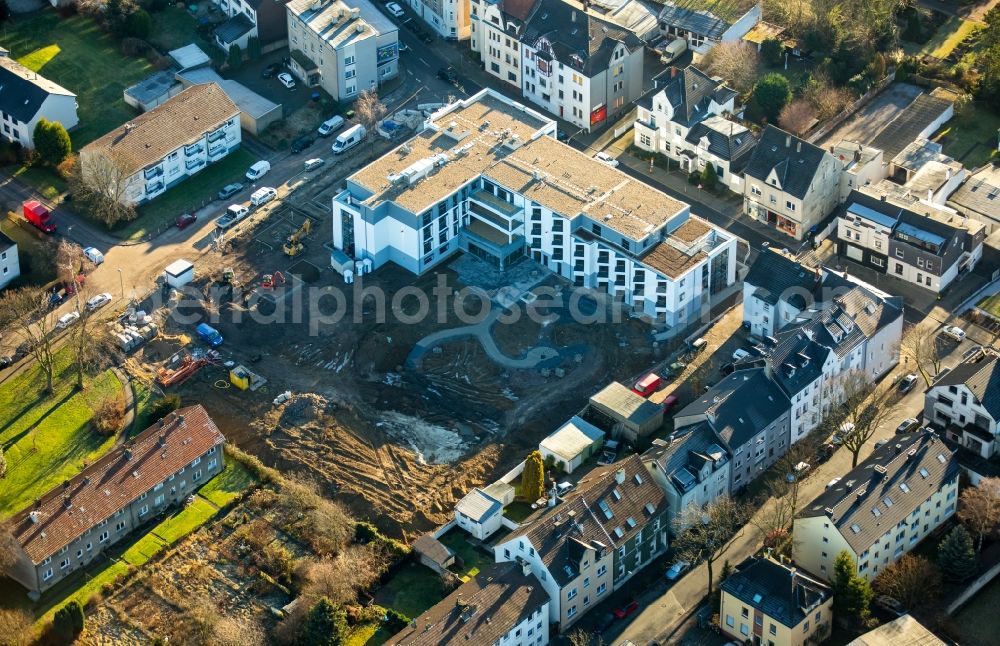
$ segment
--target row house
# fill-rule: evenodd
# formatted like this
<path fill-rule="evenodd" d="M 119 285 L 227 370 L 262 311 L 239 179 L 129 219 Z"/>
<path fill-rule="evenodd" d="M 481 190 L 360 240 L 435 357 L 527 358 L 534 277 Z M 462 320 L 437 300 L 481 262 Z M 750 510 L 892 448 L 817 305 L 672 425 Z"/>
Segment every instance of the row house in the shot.
<path fill-rule="evenodd" d="M 806 506 L 794 519 L 793 560 L 797 566 L 827 581 L 832 581 L 835 560 L 840 552 L 846 551 L 853 559 L 858 575 L 870 581 L 888 566 L 916 547 L 918 543 L 953 516 L 956 509 L 960 468 L 954 454 L 934 432 L 925 430 L 901 436 L 874 450 L 872 454 Z"/>
<path fill-rule="evenodd" d="M 664 494 L 650 477 L 638 455 L 633 455 L 612 465 L 597 468 L 578 482 L 576 490 L 567 494 L 564 500 L 532 517 L 493 547 L 497 563 L 516 562 L 532 573 L 549 596 L 549 621 L 564 633 L 588 611 L 610 596 L 612 591 L 620 588 L 640 570 L 666 551 L 668 534 L 667 503 Z"/>
<path fill-rule="evenodd" d="M 470 0 L 407 0 L 407 3 L 414 12 L 441 37 L 447 40 L 468 40 L 472 34 L 470 10 Z"/>
<path fill-rule="evenodd" d="M 240 110 L 218 84 L 208 83 L 189 87 L 167 101 L 85 146 L 80 152 L 81 171 L 85 178 L 117 175 L 120 179 L 111 180 L 121 184 L 120 200 L 123 204 L 140 205 L 162 195 L 166 190 L 224 158 L 241 145 Z"/>
<path fill-rule="evenodd" d="M 347 178 L 346 189 L 334 198 L 333 246 L 357 260 L 370 260 L 374 269 L 390 261 L 420 275 L 455 253 L 463 250 L 504 269 L 525 255 L 577 285 L 620 297 L 636 312 L 674 326 L 693 319 L 714 295 L 735 282 L 736 238 L 690 213 L 690 207 L 555 140 L 555 122 L 488 89 L 440 110 L 426 122 L 423 132 Z"/>
<path fill-rule="evenodd" d="M 1000 359 L 994 351 L 984 351 L 975 353 L 953 369 L 943 369 L 925 393 L 923 417 L 925 422 L 942 432 L 944 436 L 983 458 L 993 458 L 1000 454 L 1000 383 Z"/>
<path fill-rule="evenodd" d="M 203 407 L 197 404 L 172 413 L 39 498 L 31 507 L 14 515 L 11 521 L 16 561 L 7 574 L 26 588 L 33 599 L 77 570 L 86 566 L 137 528 L 174 505 L 181 504 L 189 495 L 224 468 L 223 446 L 225 439 Z"/>
<path fill-rule="evenodd" d="M 28 149 L 34 149 L 33 137 L 35 128 L 41 119 L 60 123 L 69 131 L 79 124 L 77 112 L 78 105 L 76 95 L 68 90 L 20 64 L 9 56 L 6 50 L 0 50 L 0 115 L 0 138 Z"/>

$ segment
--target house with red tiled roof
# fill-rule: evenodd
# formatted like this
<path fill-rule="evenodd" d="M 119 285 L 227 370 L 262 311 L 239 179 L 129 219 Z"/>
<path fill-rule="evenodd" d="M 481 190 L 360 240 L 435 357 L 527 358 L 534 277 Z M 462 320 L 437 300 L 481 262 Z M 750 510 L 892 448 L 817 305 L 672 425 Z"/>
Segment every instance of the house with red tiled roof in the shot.
<path fill-rule="evenodd" d="M 76 570 L 90 563 L 136 528 L 184 500 L 200 486 L 222 470 L 224 465 L 223 448 L 225 438 L 200 404 L 175 411 L 35 501 L 33 505 L 17 514 L 11 520 L 12 534 L 17 546 L 17 561 L 7 574 L 29 590 L 29 596 L 35 598 Z"/>

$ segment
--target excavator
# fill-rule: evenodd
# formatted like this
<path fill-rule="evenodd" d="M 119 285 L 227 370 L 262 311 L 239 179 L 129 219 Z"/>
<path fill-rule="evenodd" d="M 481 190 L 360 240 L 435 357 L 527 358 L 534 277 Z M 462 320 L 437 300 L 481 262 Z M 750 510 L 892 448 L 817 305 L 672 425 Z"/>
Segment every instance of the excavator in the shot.
<path fill-rule="evenodd" d="M 286 280 L 281 271 L 277 271 L 273 274 L 264 274 L 260 286 L 263 289 L 270 290 L 276 288 L 277 286 L 285 284 Z"/>
<path fill-rule="evenodd" d="M 303 251 L 304 247 L 302 239 L 307 237 L 311 231 L 312 219 L 306 218 L 300 228 L 288 237 L 283 247 L 284 253 L 289 257 L 294 257 L 298 255 Z"/>

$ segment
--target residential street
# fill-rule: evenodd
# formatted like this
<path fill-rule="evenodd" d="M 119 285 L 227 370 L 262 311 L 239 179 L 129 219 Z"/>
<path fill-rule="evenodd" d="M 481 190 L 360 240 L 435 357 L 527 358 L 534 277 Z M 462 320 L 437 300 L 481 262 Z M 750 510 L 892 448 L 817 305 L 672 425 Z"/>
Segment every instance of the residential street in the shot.
<path fill-rule="evenodd" d="M 665 644 L 688 615 L 696 609 L 706 593 L 707 567 L 703 563 L 691 570 L 670 588 L 664 591 L 665 582 L 661 582 L 658 588 L 649 590 L 639 598 L 642 610 L 620 633 L 614 634 L 613 629 L 604 635 L 606 643 L 617 644 L 629 639 L 636 644 L 647 644 L 654 640 Z M 801 510 L 825 489 L 826 484 L 833 478 L 842 476 L 851 469 L 851 453 L 840 447 L 827 462 L 811 470 L 801 483 L 798 492 L 797 509 Z M 879 428 L 876 434 L 861 451 L 859 461 L 868 456 L 878 440 L 892 437 L 899 421 L 907 417 L 920 418 L 923 408 L 923 392 L 925 384 L 921 381 L 919 387 L 912 390 L 901 399 L 899 412 L 888 422 Z M 747 525 L 725 554 L 718 560 L 715 568 L 717 577 L 724 560 L 728 559 L 734 565 L 751 555 L 760 544 L 753 527 Z M 941 363 L 944 368 L 952 368 L 960 362 L 963 353 L 976 344 L 966 340 L 954 346 Z M 892 375 L 910 372 L 903 362 Z"/>

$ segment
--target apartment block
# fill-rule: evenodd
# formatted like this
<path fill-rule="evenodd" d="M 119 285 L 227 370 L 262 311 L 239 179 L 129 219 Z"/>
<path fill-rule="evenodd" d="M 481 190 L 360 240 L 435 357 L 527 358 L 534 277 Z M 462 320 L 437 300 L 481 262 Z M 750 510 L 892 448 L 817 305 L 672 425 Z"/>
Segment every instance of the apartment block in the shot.
<path fill-rule="evenodd" d="M 34 505 L 14 515 L 11 521 L 17 560 L 8 575 L 27 589 L 33 599 L 78 569 L 88 564 L 135 529 L 175 505 L 180 504 L 199 487 L 221 471 L 224 465 L 223 445 L 226 440 L 201 405 L 195 405 L 176 411 L 126 442 L 37 500 Z"/>

